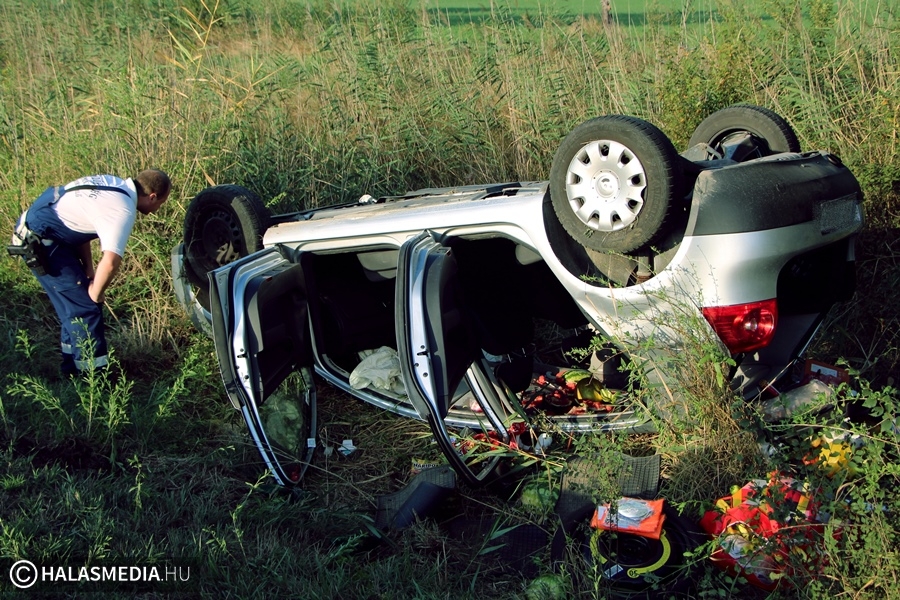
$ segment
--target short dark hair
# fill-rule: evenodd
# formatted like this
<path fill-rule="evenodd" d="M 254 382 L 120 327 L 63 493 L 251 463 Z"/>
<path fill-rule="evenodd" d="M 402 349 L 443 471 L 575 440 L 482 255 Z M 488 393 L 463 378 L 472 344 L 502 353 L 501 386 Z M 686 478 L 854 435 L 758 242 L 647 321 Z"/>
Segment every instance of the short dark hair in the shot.
<path fill-rule="evenodd" d="M 134 179 L 138 195 L 148 196 L 152 193 L 158 194 L 157 196 L 165 198 L 169 193 L 171 189 L 171 182 L 169 177 L 164 171 L 153 169 L 141 171 Z"/>

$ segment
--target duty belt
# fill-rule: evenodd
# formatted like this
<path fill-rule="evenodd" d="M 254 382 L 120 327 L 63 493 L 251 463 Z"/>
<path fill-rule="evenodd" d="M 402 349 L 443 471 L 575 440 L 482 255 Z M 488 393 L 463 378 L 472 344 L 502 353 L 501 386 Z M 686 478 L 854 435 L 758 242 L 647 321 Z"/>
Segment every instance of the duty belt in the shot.
<path fill-rule="evenodd" d="M 26 211 L 20 219 L 12 235 L 11 244 L 7 246 L 7 252 L 11 257 L 21 256 L 28 267 L 38 275 L 46 275 L 46 247 L 53 244 L 53 240 L 45 240 L 28 229 L 26 225 Z"/>

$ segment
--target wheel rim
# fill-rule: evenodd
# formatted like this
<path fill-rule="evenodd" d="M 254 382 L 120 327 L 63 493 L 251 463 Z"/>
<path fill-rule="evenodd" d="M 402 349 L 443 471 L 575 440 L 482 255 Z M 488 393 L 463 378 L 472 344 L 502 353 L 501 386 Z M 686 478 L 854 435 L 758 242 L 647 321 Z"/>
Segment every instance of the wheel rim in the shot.
<path fill-rule="evenodd" d="M 203 223 L 199 237 L 201 256 L 197 257 L 206 272 L 233 261 L 240 257 L 241 240 L 242 230 L 239 222 L 228 211 L 218 210 L 210 213 Z"/>
<path fill-rule="evenodd" d="M 566 191 L 570 206 L 578 219 L 588 227 L 599 232 L 614 232 L 630 226 L 636 219 L 644 204 L 643 193 L 646 187 L 646 172 L 635 154 L 621 143 L 610 140 L 596 140 L 588 143 L 575 155 L 569 165 L 566 176 Z"/>

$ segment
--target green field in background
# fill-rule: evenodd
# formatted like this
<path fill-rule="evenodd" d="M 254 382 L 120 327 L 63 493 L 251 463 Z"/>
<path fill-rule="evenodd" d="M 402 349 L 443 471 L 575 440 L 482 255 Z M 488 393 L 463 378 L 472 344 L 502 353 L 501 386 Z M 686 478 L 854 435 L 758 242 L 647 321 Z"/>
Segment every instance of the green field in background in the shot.
<path fill-rule="evenodd" d="M 513 0 L 492 2 L 485 0 L 425 0 L 427 10 L 440 12 L 463 21 L 481 21 L 499 10 L 507 10 L 511 13 L 520 15 L 551 14 L 569 14 L 575 16 L 599 16 L 601 12 L 601 0 L 595 0 Z M 716 3 L 711 0 L 700 2 L 686 2 L 682 0 L 659 0 L 648 2 L 641 0 L 613 0 L 611 4 L 612 12 L 620 22 L 641 22 L 648 6 L 653 10 L 670 11 L 681 10 L 683 6 L 690 5 L 689 11 L 707 13 L 714 9 Z"/>
<path fill-rule="evenodd" d="M 564 20 L 580 17 L 599 18 L 602 13 L 600 0 L 560 0 L 556 1 L 528 0 L 515 0 L 492 2 L 484 0 L 427 0 L 423 3 L 429 13 L 440 14 L 442 21 L 452 26 L 483 22 L 501 15 L 508 15 L 511 19 L 536 23 L 551 17 Z M 648 11 L 671 13 L 681 11 L 686 4 L 691 5 L 687 8 L 690 22 L 707 21 L 715 8 L 715 2 L 709 0 L 702 2 L 687 3 L 682 0 L 666 0 L 647 2 L 640 0 L 618 0 L 611 3 L 613 19 L 618 23 L 639 26 L 646 22 Z"/>
<path fill-rule="evenodd" d="M 412 6 L 421 5 L 431 14 L 440 14 L 443 22 L 452 26 L 483 22 L 504 15 L 514 20 L 536 24 L 550 17 L 566 20 L 578 17 L 600 18 L 601 13 L 601 0 L 421 0 L 412 0 Z M 768 10 L 784 10 L 784 3 L 760 1 L 735 0 L 725 3 L 714 0 L 611 0 L 611 10 L 614 21 L 622 25 L 643 26 L 650 20 L 663 20 L 671 24 L 698 25 L 717 19 L 722 10 L 746 9 L 750 13 L 768 20 L 773 19 Z M 852 0 L 838 4 L 838 11 L 851 9 L 856 10 L 861 6 L 870 18 L 883 11 L 897 10 L 895 3 L 887 0 Z M 805 21 L 815 0 L 797 0 Z"/>

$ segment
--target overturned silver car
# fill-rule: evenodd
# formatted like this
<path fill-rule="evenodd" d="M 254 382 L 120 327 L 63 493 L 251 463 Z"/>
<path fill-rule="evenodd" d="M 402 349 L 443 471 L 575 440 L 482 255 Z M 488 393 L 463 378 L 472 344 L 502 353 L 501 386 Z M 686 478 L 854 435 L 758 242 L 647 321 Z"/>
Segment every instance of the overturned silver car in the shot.
<path fill-rule="evenodd" d="M 232 185 L 209 187 L 194 198 L 186 216 L 184 242 L 173 250 L 172 269 L 179 297 L 197 324 L 213 334 L 226 393 L 247 421 L 250 433 L 277 481 L 288 486 L 299 480 L 315 446 L 315 375 L 374 406 L 428 422 L 451 465 L 472 484 L 488 479 L 497 459 L 477 461 L 463 451 L 456 435 L 463 429 L 508 443 L 518 422 L 543 422 L 567 431 L 645 430 L 649 419 L 629 401 L 635 384 L 619 368 L 648 339 L 660 354 L 677 347 L 669 322 L 687 311 L 726 347 L 736 365 L 730 374 L 733 389 L 749 399 L 786 374 L 804 350 L 831 306 L 854 290 L 854 237 L 863 225 L 862 196 L 856 179 L 834 154 L 803 151 L 787 121 L 761 106 L 735 105 L 713 114 L 699 125 L 686 151 L 679 155 L 665 135 L 650 123 L 628 116 L 605 116 L 582 123 L 564 139 L 554 158 L 549 182 L 512 182 L 433 189 L 274 216 L 269 215 L 254 192 Z M 568 378 L 567 349 L 585 347 L 592 338 L 602 340 L 580 381 Z M 671 396 L 657 400 L 661 415 L 670 409 Z"/>

